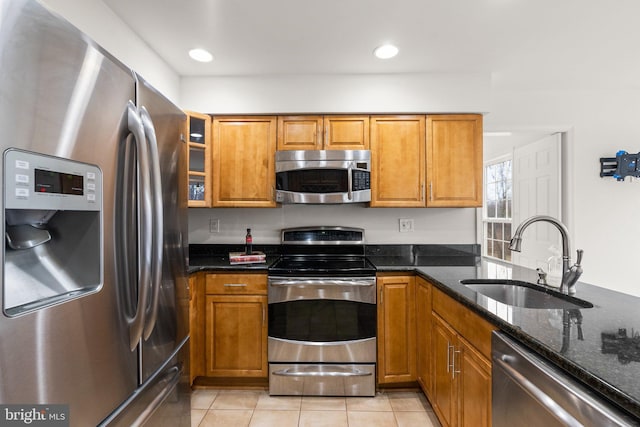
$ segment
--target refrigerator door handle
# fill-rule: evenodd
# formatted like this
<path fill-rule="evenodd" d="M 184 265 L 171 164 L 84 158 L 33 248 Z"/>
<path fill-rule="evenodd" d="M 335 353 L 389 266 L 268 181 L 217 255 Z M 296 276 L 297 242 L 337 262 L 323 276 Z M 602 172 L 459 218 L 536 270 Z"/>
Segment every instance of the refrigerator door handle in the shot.
<path fill-rule="evenodd" d="M 158 393 L 151 403 L 140 414 L 135 421 L 131 422 L 131 427 L 142 427 L 158 407 L 160 407 L 167 398 L 174 390 L 177 386 L 179 382 L 182 369 L 176 366 L 174 366 L 167 371 L 161 380 L 164 384 L 164 387 Z"/>
<path fill-rule="evenodd" d="M 129 322 L 130 344 L 131 351 L 135 350 L 143 334 L 145 317 L 145 304 L 148 298 L 149 267 L 151 260 L 152 227 L 151 222 L 152 214 L 151 197 L 148 190 L 149 186 L 149 167 L 148 152 L 146 147 L 143 122 L 133 101 L 129 101 L 127 105 L 128 128 L 134 137 L 137 160 L 138 202 L 138 233 L 139 237 L 138 260 L 138 281 L 137 304 L 135 314 Z"/>
<path fill-rule="evenodd" d="M 154 124 L 149 113 L 143 105 L 139 110 L 146 138 L 146 143 L 149 154 L 150 172 L 150 184 L 153 214 L 152 218 L 153 222 L 153 236 L 151 271 L 151 280 L 150 284 L 151 292 L 150 304 L 146 309 L 143 337 L 146 341 L 149 338 L 153 330 L 157 319 L 160 287 L 162 278 L 163 258 L 163 250 L 164 244 L 163 240 L 164 226 L 162 191 L 162 185 L 158 147 Z"/>

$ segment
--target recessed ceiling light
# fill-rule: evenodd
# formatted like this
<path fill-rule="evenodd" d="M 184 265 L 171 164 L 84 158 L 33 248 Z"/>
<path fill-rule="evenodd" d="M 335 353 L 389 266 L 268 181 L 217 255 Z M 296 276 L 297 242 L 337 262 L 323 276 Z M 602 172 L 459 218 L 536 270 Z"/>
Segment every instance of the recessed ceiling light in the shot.
<path fill-rule="evenodd" d="M 213 59 L 213 55 L 204 49 L 198 48 L 194 48 L 196 49 L 191 49 L 189 52 L 189 56 L 193 59 L 200 62 L 211 62 Z"/>
<path fill-rule="evenodd" d="M 397 55 L 399 50 L 396 46 L 390 44 L 386 44 L 376 48 L 374 51 L 374 55 L 379 58 L 382 59 L 388 59 L 393 57 Z"/>

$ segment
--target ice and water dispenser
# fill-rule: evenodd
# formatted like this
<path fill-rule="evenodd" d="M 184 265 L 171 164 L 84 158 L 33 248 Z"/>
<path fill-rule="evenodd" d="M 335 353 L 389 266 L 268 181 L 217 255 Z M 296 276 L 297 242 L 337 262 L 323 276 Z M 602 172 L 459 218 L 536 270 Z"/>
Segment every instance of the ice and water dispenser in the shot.
<path fill-rule="evenodd" d="M 10 149 L 4 152 L 4 221 L 5 241 L 3 280 L 3 312 L 10 317 L 51 305 L 61 303 L 98 290 L 102 282 L 102 174 L 97 166 L 61 158 L 14 149 Z"/>

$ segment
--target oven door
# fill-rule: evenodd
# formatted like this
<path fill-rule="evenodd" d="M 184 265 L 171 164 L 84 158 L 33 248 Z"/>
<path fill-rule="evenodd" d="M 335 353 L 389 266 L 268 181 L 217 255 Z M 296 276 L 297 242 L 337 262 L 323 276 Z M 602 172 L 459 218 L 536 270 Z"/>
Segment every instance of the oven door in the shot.
<path fill-rule="evenodd" d="M 375 277 L 361 278 L 301 278 L 269 277 L 268 315 L 268 362 L 304 363 L 376 363 L 376 292 Z"/>

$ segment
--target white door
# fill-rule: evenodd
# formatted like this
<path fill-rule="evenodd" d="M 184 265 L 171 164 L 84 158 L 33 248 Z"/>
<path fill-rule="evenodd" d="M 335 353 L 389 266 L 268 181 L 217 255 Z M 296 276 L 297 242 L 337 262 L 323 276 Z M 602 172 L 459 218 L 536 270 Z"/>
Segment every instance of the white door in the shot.
<path fill-rule="evenodd" d="M 561 133 L 556 133 L 535 142 L 514 149 L 513 176 L 513 199 L 514 207 L 512 233 L 519 224 L 528 217 L 535 215 L 548 215 L 561 220 Z M 561 245 L 560 234 L 555 226 L 548 223 L 539 222 L 531 225 L 524 231 L 522 243 L 522 252 L 512 252 L 512 261 L 516 264 L 532 268 L 541 267 L 548 271 L 547 259 L 554 254 L 554 250 L 561 252 Z"/>

